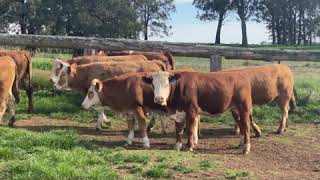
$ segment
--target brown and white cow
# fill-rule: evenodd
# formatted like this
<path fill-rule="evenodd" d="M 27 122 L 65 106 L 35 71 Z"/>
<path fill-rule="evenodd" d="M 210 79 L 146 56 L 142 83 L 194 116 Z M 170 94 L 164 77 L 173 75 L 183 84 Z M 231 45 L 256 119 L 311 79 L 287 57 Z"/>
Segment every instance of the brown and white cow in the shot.
<path fill-rule="evenodd" d="M 219 114 L 224 112 L 231 108 L 237 110 L 240 115 L 239 123 L 242 136 L 241 137 L 240 146 L 244 145 L 243 153 L 247 155 L 250 151 L 250 116 L 252 107 L 251 92 L 251 87 L 249 79 L 246 74 L 239 72 L 220 72 L 210 73 L 188 72 L 176 72 L 172 73 L 168 72 L 156 72 L 145 78 L 145 82 L 152 84 L 154 88 L 154 101 L 163 106 L 167 106 L 171 109 L 186 112 L 186 122 L 188 133 L 188 141 L 187 146 L 191 152 L 198 141 L 197 131 L 198 129 L 198 122 L 197 118 L 201 110 L 211 114 Z M 179 149 L 182 145 L 182 139 L 183 129 L 176 129 L 177 133 L 177 141 L 176 148 Z"/>
<path fill-rule="evenodd" d="M 167 112 L 167 108 L 155 103 L 154 102 L 154 97 L 152 85 L 144 83 L 143 78 L 151 73 L 149 72 L 145 72 L 141 73 L 132 73 L 123 75 L 109 79 L 101 81 L 97 79 L 93 80 L 89 89 L 86 97 L 82 104 L 83 109 L 98 108 L 103 108 L 112 109 L 113 111 L 125 113 L 133 113 L 138 121 L 139 128 L 143 139 L 144 147 L 150 148 L 150 143 L 147 134 L 147 129 L 146 125 L 147 119 L 145 115 L 147 111 L 152 110 L 156 110 L 165 113 Z M 134 138 L 134 134 L 133 121 L 128 120 L 128 124 L 129 132 L 127 143 L 131 145 Z"/>
<path fill-rule="evenodd" d="M 287 130 L 286 129 L 288 122 L 288 117 L 289 105 L 295 107 L 295 97 L 293 92 L 294 84 L 294 80 L 293 75 L 290 69 L 287 65 L 281 64 L 274 64 L 272 65 L 262 66 L 239 69 L 227 70 L 229 72 L 241 72 L 246 74 L 249 78 L 251 83 L 252 103 L 255 105 L 262 105 L 267 104 L 273 101 L 277 102 L 282 114 L 280 125 L 277 131 L 280 134 Z M 231 110 L 232 114 L 235 119 L 240 119 L 238 112 L 235 110 Z M 261 132 L 260 130 L 254 127 L 256 136 L 260 136 Z M 236 122 L 236 132 L 239 132 L 239 128 Z"/>
<path fill-rule="evenodd" d="M 10 118 L 8 125 L 12 127 L 15 121 L 15 99 L 12 93 L 14 91 L 18 91 L 18 81 L 19 83 L 17 67 L 15 62 L 14 59 L 8 56 L 3 56 L 1 57 L 0 58 L 0 70 L 1 68 L 0 75 L 0 122 L 2 122 L 2 120 L 3 116 L 6 111 L 6 109 L 8 109 L 11 116 L 11 120 Z"/>
<path fill-rule="evenodd" d="M 150 72 L 161 71 L 165 70 L 153 61 L 115 61 L 97 62 L 83 65 L 71 64 L 61 61 L 59 62 L 62 66 L 57 77 L 54 81 L 54 85 L 57 89 L 64 90 L 74 90 L 79 92 L 85 95 L 91 84 L 91 81 L 96 78 L 102 79 L 106 79 L 110 78 L 127 73 L 136 72 Z M 97 129 L 101 129 L 102 122 L 108 122 L 108 120 L 104 113 L 104 110 L 97 110 L 100 112 L 96 127 Z"/>
<path fill-rule="evenodd" d="M 0 57 L 3 56 L 9 56 L 14 59 L 15 63 L 16 63 L 18 72 L 19 86 L 23 89 L 25 89 L 28 97 L 28 112 L 32 112 L 33 110 L 32 96 L 33 92 L 32 83 L 31 78 L 32 80 L 32 66 L 31 55 L 28 51 L 18 50 L 0 50 Z M 17 102 L 19 102 L 19 94 L 16 94 L 16 92 L 14 92 L 14 96 L 15 96 Z"/>
<path fill-rule="evenodd" d="M 97 62 L 116 61 L 145 61 L 147 60 L 145 56 L 141 55 L 123 56 L 109 56 L 111 57 L 98 55 L 94 55 L 92 56 L 82 56 L 69 59 L 65 60 L 56 59 L 53 63 L 53 64 L 50 76 L 50 80 L 54 83 L 56 83 L 58 79 L 59 74 L 63 66 L 62 62 L 63 63 L 74 64 L 80 65 L 92 63 Z M 163 66 L 164 66 L 164 64 L 160 65 Z"/>
<path fill-rule="evenodd" d="M 113 51 L 115 52 L 111 52 L 107 53 L 108 56 L 112 56 L 129 55 L 143 55 L 149 60 L 159 60 L 165 63 L 167 71 L 168 70 L 175 70 L 175 59 L 172 54 L 168 51 L 154 51 L 150 52 L 136 51 Z"/>

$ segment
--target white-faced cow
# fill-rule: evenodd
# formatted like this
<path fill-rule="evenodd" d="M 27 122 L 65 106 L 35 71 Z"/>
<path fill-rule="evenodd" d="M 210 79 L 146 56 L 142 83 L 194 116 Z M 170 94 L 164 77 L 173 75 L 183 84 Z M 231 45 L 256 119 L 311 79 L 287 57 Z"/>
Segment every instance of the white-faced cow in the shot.
<path fill-rule="evenodd" d="M 55 88 L 62 90 L 73 90 L 86 94 L 91 84 L 91 82 L 94 78 L 105 79 L 111 78 L 120 75 L 127 73 L 134 72 L 148 72 L 163 71 L 164 66 L 160 66 L 154 61 L 138 60 L 136 61 L 110 61 L 90 63 L 91 64 L 78 65 L 74 63 L 70 65 L 71 64 L 61 61 L 59 61 L 60 66 L 59 70 L 58 75 L 55 75 L 55 79 L 53 80 Z M 96 128 L 101 130 L 101 125 L 103 121 L 108 121 L 104 113 L 104 110 L 97 110 L 100 112 Z"/>
<path fill-rule="evenodd" d="M 143 82 L 143 77 L 151 73 L 143 72 L 145 73 L 134 73 L 122 75 L 117 77 L 101 81 L 97 79 L 93 80 L 89 89 L 86 97 L 82 104 L 83 109 L 98 108 L 104 108 L 111 109 L 114 111 L 124 113 L 133 113 L 135 117 L 138 121 L 139 128 L 143 139 L 144 147 L 150 148 L 150 142 L 147 135 L 147 129 L 146 125 L 147 119 L 145 115 L 149 110 L 155 110 L 159 112 L 167 112 L 167 108 L 157 104 L 154 101 L 153 89 L 150 85 Z M 129 134 L 127 143 L 130 145 L 132 144 L 134 138 L 134 134 L 133 121 L 128 121 Z"/>
<path fill-rule="evenodd" d="M 18 81 L 19 83 L 18 75 L 17 66 L 13 58 L 12 58 L 8 56 L 2 56 L 4 57 L 0 57 L 0 70 L 1 68 L 0 75 L 0 122 L 2 122 L 2 120 L 3 116 L 6 111 L 7 108 L 9 112 L 11 116 L 11 117 L 9 121 L 8 126 L 13 126 L 13 125 L 15 121 L 15 99 L 12 93 L 14 91 L 18 91 Z"/>
<path fill-rule="evenodd" d="M 229 109 L 237 109 L 240 115 L 239 121 L 241 133 L 242 134 L 240 144 L 244 148 L 242 153 L 247 154 L 250 152 L 250 117 L 252 106 L 250 81 L 246 74 L 239 72 L 222 72 L 210 73 L 188 72 L 156 72 L 151 75 L 144 78 L 144 81 L 153 85 L 154 89 L 154 101 L 163 106 L 167 106 L 171 109 L 186 112 L 186 125 L 188 133 L 188 141 L 187 146 L 191 152 L 198 141 L 197 131 L 198 129 L 198 114 L 202 111 L 212 114 L 218 114 L 223 113 Z M 182 128 L 176 130 L 177 132 L 177 141 L 176 148 L 180 148 L 182 145 Z"/>

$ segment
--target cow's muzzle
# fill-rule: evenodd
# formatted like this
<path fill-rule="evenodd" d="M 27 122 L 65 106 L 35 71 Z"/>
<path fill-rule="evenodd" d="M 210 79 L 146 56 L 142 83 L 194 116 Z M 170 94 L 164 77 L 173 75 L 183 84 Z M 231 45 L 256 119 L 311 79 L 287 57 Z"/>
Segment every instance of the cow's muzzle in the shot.
<path fill-rule="evenodd" d="M 154 99 L 154 102 L 163 106 L 167 106 L 167 103 L 165 98 L 160 96 L 156 96 Z"/>

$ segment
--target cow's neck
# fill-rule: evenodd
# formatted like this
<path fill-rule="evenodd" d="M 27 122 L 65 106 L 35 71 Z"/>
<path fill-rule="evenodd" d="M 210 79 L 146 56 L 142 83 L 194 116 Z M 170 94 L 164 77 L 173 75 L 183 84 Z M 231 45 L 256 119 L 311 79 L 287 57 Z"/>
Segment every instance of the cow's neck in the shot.
<path fill-rule="evenodd" d="M 88 86 L 87 80 L 88 76 L 88 71 L 80 67 L 76 67 L 75 70 L 70 73 L 68 81 L 69 86 L 73 89 L 87 89 L 90 88 L 86 86 Z"/>

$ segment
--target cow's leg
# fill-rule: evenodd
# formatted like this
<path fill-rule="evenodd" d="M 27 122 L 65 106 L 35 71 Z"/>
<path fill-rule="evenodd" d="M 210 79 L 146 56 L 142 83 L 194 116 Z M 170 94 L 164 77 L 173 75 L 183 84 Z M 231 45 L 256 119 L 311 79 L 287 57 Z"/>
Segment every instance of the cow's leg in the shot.
<path fill-rule="evenodd" d="M 259 138 L 261 135 L 261 131 L 259 127 L 255 122 L 253 118 L 253 115 L 251 111 L 250 116 L 250 124 L 253 129 L 255 133 L 255 137 Z"/>
<path fill-rule="evenodd" d="M 234 131 L 236 135 L 240 135 L 240 129 L 239 125 L 240 117 L 238 110 L 234 108 L 231 109 L 231 110 L 233 118 L 234 118 L 235 122 Z"/>
<path fill-rule="evenodd" d="M 282 134 L 282 133 L 287 130 L 286 129 L 288 118 L 289 104 L 290 98 L 289 98 L 286 96 L 280 96 L 278 101 L 280 109 L 282 114 L 282 118 L 280 124 L 280 125 L 277 131 L 278 134 Z"/>
<path fill-rule="evenodd" d="M 102 126 L 103 122 L 108 123 L 106 124 L 110 126 L 111 125 L 111 121 L 107 118 L 104 112 L 104 110 L 98 110 L 99 116 L 98 114 L 98 119 L 96 125 L 96 130 L 102 130 Z"/>
<path fill-rule="evenodd" d="M 182 147 L 182 142 L 184 129 L 185 123 L 184 119 L 181 119 L 177 118 L 177 114 L 176 113 L 171 115 L 170 116 L 170 120 L 174 120 L 175 124 L 176 134 L 176 139 L 177 137 L 176 142 L 175 149 L 178 151 L 180 151 Z"/>
<path fill-rule="evenodd" d="M 167 118 L 168 120 L 167 115 L 163 114 L 161 114 L 160 117 L 160 121 L 161 125 L 160 123 L 161 129 L 161 133 L 165 135 L 166 133 L 167 135 Z"/>
<path fill-rule="evenodd" d="M 2 102 L 0 102 L 1 103 L 0 106 L 0 124 L 3 124 L 4 125 L 3 119 L 2 119 L 4 115 L 6 108 L 6 106 L 2 104 L 5 104 Z"/>
<path fill-rule="evenodd" d="M 250 139 L 250 112 L 248 111 L 242 111 L 240 115 L 240 121 L 243 135 L 241 137 L 241 141 L 244 141 L 243 155 L 244 153 L 245 155 L 249 153 L 251 148 Z"/>
<path fill-rule="evenodd" d="M 27 88 L 26 92 L 28 97 L 28 111 L 29 113 L 33 112 L 33 108 L 34 110 L 33 105 L 33 87 L 31 86 L 32 87 Z"/>
<path fill-rule="evenodd" d="M 8 125 L 9 127 L 13 127 L 13 126 L 15 122 L 15 100 L 14 96 L 10 93 L 8 99 L 8 107 L 7 105 L 10 114 L 11 116 L 10 121 L 9 119 Z"/>
<path fill-rule="evenodd" d="M 195 126 L 194 127 L 194 131 L 193 129 L 194 133 L 194 137 L 193 135 L 194 141 L 194 145 L 197 145 L 198 143 L 198 138 L 199 140 L 198 136 L 199 132 L 199 127 L 200 115 L 197 115 L 196 118 Z"/>
<path fill-rule="evenodd" d="M 127 143 L 130 147 L 132 145 L 134 138 L 134 132 L 135 118 L 130 116 L 128 116 L 127 121 L 129 134 L 128 135 Z"/>
<path fill-rule="evenodd" d="M 196 127 L 198 122 L 197 121 L 197 113 L 191 109 L 190 111 L 186 113 L 186 124 L 188 136 L 187 146 L 191 152 L 193 149 L 195 145 L 195 141 L 194 137 L 195 137 L 194 133 L 198 133 L 199 132 L 195 129 Z"/>
<path fill-rule="evenodd" d="M 155 114 L 150 112 L 150 118 L 151 116 L 150 121 L 148 125 L 147 130 L 149 132 L 153 129 L 156 122 L 156 118 Z"/>
<path fill-rule="evenodd" d="M 146 148 L 150 148 L 150 143 L 149 139 L 147 135 L 147 131 L 146 122 L 147 120 L 145 116 L 144 111 L 142 107 L 138 107 L 135 111 L 135 116 L 138 121 L 139 128 L 141 135 L 141 136 L 143 140 L 143 146 Z"/>

